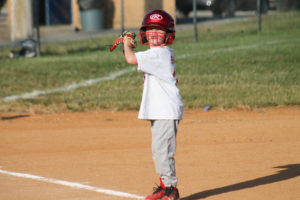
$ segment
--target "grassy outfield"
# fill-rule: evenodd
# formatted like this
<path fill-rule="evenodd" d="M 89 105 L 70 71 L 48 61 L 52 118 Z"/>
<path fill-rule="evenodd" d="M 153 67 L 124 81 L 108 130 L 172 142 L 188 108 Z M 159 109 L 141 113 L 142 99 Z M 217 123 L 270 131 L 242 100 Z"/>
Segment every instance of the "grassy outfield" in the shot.
<path fill-rule="evenodd" d="M 289 12 L 263 16 L 262 32 L 257 33 L 256 19 L 220 24 L 198 25 L 199 43 L 194 42 L 192 28 L 177 32 L 175 42 L 172 46 L 175 52 L 176 72 L 179 82 L 179 87 L 186 108 L 201 108 L 207 104 L 215 108 L 235 108 L 240 107 L 253 108 L 284 105 L 300 105 L 300 12 Z M 50 112 L 73 111 L 93 111 L 104 109 L 124 110 L 129 109 L 138 109 L 141 99 L 143 83 L 143 74 L 132 71 L 115 79 L 99 82 L 90 86 L 81 87 L 70 91 L 50 93 L 27 99 L 21 99 L 5 102 L 4 98 L 9 96 L 30 93 L 36 90 L 43 91 L 67 86 L 73 83 L 79 83 L 86 80 L 105 77 L 115 72 L 134 67 L 126 64 L 120 47 L 114 53 L 110 53 L 105 45 L 112 43 L 116 36 L 71 42 L 42 45 L 42 58 L 24 59 L 26 58 L 12 59 L 8 57 L 8 49 L 0 49 L 0 112 Z M 139 45 L 137 51 L 146 49 Z"/>

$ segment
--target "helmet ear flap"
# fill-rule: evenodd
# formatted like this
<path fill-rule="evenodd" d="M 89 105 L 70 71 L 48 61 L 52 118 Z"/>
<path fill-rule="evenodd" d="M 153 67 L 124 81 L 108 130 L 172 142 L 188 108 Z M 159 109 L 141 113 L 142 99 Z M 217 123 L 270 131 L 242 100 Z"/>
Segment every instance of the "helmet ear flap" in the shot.
<path fill-rule="evenodd" d="M 175 32 L 169 32 L 168 34 L 167 32 L 166 39 L 166 43 L 167 45 L 171 45 L 175 38 Z"/>
<path fill-rule="evenodd" d="M 148 42 L 145 30 L 144 29 L 140 29 L 139 36 L 140 34 L 140 43 L 143 45 L 147 44 Z"/>
<path fill-rule="evenodd" d="M 148 41 L 146 37 L 143 37 L 142 40 L 143 44 L 146 44 Z"/>

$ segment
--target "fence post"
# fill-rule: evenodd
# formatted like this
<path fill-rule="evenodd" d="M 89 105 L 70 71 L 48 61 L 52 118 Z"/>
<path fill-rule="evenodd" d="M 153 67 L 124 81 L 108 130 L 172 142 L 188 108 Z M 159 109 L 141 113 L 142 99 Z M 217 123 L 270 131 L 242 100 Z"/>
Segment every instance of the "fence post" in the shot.
<path fill-rule="evenodd" d="M 262 31 L 261 30 L 261 0 L 257 0 L 257 13 L 258 27 L 258 32 Z"/>
<path fill-rule="evenodd" d="M 121 0 L 121 35 L 124 31 L 124 0 Z"/>
<path fill-rule="evenodd" d="M 40 36 L 39 21 L 39 13 L 40 15 L 39 6 L 39 0 L 35 0 L 34 17 L 36 29 L 36 36 L 37 46 L 36 53 L 39 58 L 40 56 Z"/>
<path fill-rule="evenodd" d="M 193 9 L 194 15 L 193 19 L 194 29 L 194 38 L 196 42 L 198 41 L 198 37 L 197 26 L 197 9 L 196 0 L 193 0 Z"/>

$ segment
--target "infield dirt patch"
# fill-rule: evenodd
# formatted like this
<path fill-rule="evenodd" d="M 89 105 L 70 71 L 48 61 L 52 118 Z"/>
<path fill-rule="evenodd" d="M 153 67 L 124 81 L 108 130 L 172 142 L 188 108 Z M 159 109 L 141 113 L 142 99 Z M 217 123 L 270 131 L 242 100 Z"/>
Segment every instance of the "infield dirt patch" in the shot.
<path fill-rule="evenodd" d="M 215 111 L 187 110 L 184 114 L 184 119 L 179 126 L 176 160 L 177 173 L 179 180 L 178 186 L 182 199 L 211 199 L 222 200 L 226 199 L 292 200 L 299 200 L 300 193 L 300 107 L 295 107 L 264 109 L 252 111 Z M 69 113 L 37 115 L 33 114 L 0 114 L 0 165 L 2 170 L 24 173 L 85 184 L 92 186 L 144 196 L 152 192 L 152 187 L 159 181 L 155 172 L 151 156 L 151 140 L 150 125 L 147 121 L 137 120 L 137 111 L 115 112 L 104 111 L 95 113 Z M 85 199 L 89 200 L 104 199 L 127 199 L 43 182 L 0 174 L 0 199 L 32 200 L 36 199 L 51 200 L 65 199 L 72 200 Z"/>

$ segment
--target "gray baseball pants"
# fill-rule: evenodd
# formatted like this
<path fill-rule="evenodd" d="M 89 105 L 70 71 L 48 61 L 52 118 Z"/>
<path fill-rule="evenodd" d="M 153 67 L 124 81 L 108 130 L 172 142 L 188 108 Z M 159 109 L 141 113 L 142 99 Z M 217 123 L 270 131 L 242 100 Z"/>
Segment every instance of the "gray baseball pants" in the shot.
<path fill-rule="evenodd" d="M 177 131 L 179 120 L 151 120 L 152 142 L 152 155 L 156 170 L 165 186 L 168 187 L 172 186 L 177 187 L 177 180 L 175 168 L 175 161 L 174 157 L 176 150 L 176 139 Z"/>

